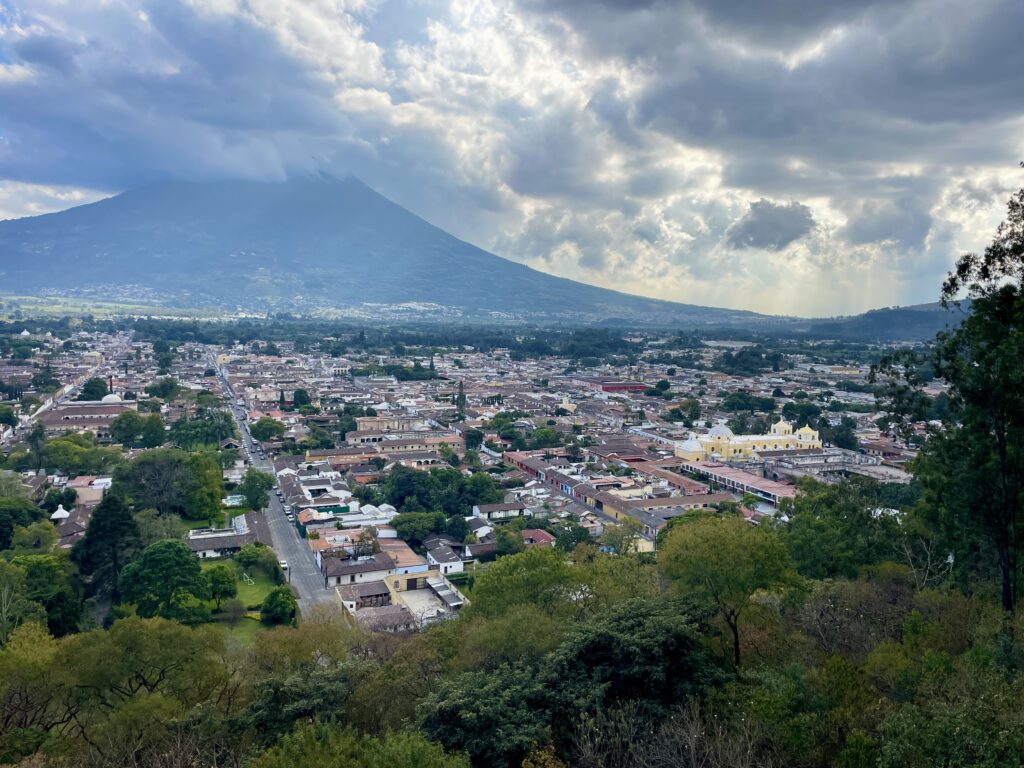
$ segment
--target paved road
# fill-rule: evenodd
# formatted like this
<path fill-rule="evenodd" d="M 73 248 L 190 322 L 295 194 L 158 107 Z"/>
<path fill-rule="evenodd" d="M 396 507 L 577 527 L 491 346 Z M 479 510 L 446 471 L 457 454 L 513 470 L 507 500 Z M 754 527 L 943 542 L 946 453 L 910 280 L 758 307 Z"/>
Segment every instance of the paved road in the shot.
<path fill-rule="evenodd" d="M 271 535 L 273 547 L 279 558 L 287 561 L 289 565 L 288 571 L 290 582 L 297 594 L 301 611 L 308 612 L 317 602 L 334 602 L 333 592 L 324 588 L 322 579 L 310 549 L 299 536 L 294 526 L 287 519 L 282 505 L 276 494 L 270 494 L 270 506 L 263 513 Z M 256 443 L 250 436 L 240 408 L 235 405 L 235 399 L 222 370 L 215 366 L 224 392 L 231 402 L 231 411 L 243 441 L 243 450 L 253 467 L 261 471 L 273 474 L 274 470 L 272 464 L 259 456 Z"/>

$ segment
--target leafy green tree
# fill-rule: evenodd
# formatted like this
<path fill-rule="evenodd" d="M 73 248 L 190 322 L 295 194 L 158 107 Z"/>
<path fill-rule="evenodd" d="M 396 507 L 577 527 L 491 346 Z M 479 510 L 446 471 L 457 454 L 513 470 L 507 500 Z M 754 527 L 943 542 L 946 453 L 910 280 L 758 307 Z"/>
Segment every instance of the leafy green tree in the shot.
<path fill-rule="evenodd" d="M 755 527 L 741 518 L 723 518 L 704 516 L 678 526 L 670 533 L 658 554 L 658 564 L 676 589 L 684 593 L 699 596 L 712 605 L 731 633 L 734 666 L 739 669 L 741 658 L 741 622 L 755 593 L 794 586 L 796 578 L 788 552 L 776 533 L 764 527 Z"/>
<path fill-rule="evenodd" d="M 500 615 L 517 605 L 532 604 L 550 612 L 565 609 L 584 583 L 583 577 L 567 560 L 565 554 L 553 548 L 535 547 L 520 554 L 499 559 L 477 577 L 473 590 L 473 602 L 470 613 L 491 617 Z"/>
<path fill-rule="evenodd" d="M 139 508 L 155 508 L 162 514 L 175 514 L 187 518 L 191 505 L 191 500 L 198 484 L 188 453 L 174 448 L 162 448 L 144 452 L 127 464 L 121 466 L 114 475 L 115 486 L 129 498 Z"/>
<path fill-rule="evenodd" d="M 310 405 L 312 401 L 309 393 L 306 389 L 300 388 L 294 391 L 292 397 L 292 404 L 297 408 L 306 405 Z"/>
<path fill-rule="evenodd" d="M 187 621 L 201 618 L 203 613 L 200 601 L 209 597 L 208 585 L 201 572 L 199 560 L 183 541 L 165 540 L 154 543 L 146 548 L 138 559 L 126 566 L 121 573 L 120 586 L 123 599 L 127 602 L 136 604 L 139 615 L 145 618 L 160 617 Z"/>
<path fill-rule="evenodd" d="M 798 482 L 799 491 L 787 523 L 778 526 L 779 535 L 789 551 L 800 574 L 812 578 L 855 577 L 861 568 L 897 558 L 902 532 L 899 520 L 895 515 L 880 511 L 886 507 L 883 485 L 867 478 L 853 477 L 838 485 L 829 485 L 805 477 Z"/>
<path fill-rule="evenodd" d="M 37 552 L 44 553 L 52 551 L 58 542 L 58 533 L 56 527 L 48 521 L 43 520 L 16 528 L 13 535 L 12 548 L 18 554 Z"/>
<path fill-rule="evenodd" d="M 39 508 L 28 499 L 22 496 L 0 496 L 0 550 L 6 550 L 12 546 L 15 529 L 20 526 L 27 526 L 39 519 L 41 516 Z"/>
<path fill-rule="evenodd" d="M 591 539 L 590 535 L 586 528 L 576 523 L 568 522 L 556 531 L 556 546 L 563 551 L 568 552 L 572 551 L 577 545 L 589 543 Z"/>
<path fill-rule="evenodd" d="M 467 449 L 470 450 L 478 449 L 483 442 L 484 434 L 481 430 L 474 428 L 470 428 L 465 431 L 463 435 Z"/>
<path fill-rule="evenodd" d="M 75 543 L 72 555 L 84 574 L 91 577 L 91 587 L 94 592 L 110 592 L 116 601 L 119 595 L 118 588 L 122 570 L 138 552 L 140 546 L 139 529 L 127 505 L 121 496 L 113 492 L 109 492 L 93 511 L 84 537 Z"/>
<path fill-rule="evenodd" d="M 222 601 L 237 596 L 238 579 L 237 570 L 233 564 L 225 563 L 217 563 L 202 573 L 206 581 L 210 596 L 215 602 L 215 610 L 220 610 Z"/>
<path fill-rule="evenodd" d="M 106 381 L 101 378 L 91 378 L 82 385 L 77 400 L 86 401 L 99 401 L 109 393 L 108 387 Z"/>
<path fill-rule="evenodd" d="M 293 730 L 296 722 L 317 722 L 322 725 L 340 725 L 345 723 L 349 700 L 355 688 L 365 675 L 367 665 L 358 661 L 345 660 L 338 662 L 323 657 L 320 663 L 304 663 L 281 674 L 272 676 L 261 685 L 255 700 L 251 702 L 240 717 L 245 726 L 258 736 L 261 743 L 271 744 Z"/>
<path fill-rule="evenodd" d="M 35 620 L 45 625 L 46 616 L 41 606 L 30 599 L 26 593 L 26 571 L 17 565 L 0 560 L 0 648 L 4 645 L 17 628 L 26 621 Z"/>
<path fill-rule="evenodd" d="M 141 437 L 142 443 L 145 448 L 155 448 L 164 444 L 167 434 L 163 420 L 158 413 L 153 413 L 143 419 L 141 429 Z"/>
<path fill-rule="evenodd" d="M 45 426 L 40 420 L 36 420 L 33 424 L 26 436 L 26 441 L 35 459 L 35 467 L 37 471 L 42 468 L 44 460 L 44 451 L 46 444 L 46 431 Z"/>
<path fill-rule="evenodd" d="M 73 507 L 77 502 L 77 496 L 76 491 L 72 488 L 56 489 L 58 488 L 49 488 L 41 505 L 45 511 L 52 513 L 60 506 L 67 508 Z"/>
<path fill-rule="evenodd" d="M 145 387 L 145 393 L 149 396 L 155 398 L 159 398 L 165 401 L 170 401 L 176 398 L 182 389 L 173 378 L 166 377 L 157 380 Z"/>
<path fill-rule="evenodd" d="M 23 569 L 25 574 L 25 597 L 43 608 L 45 612 L 47 629 L 55 636 L 59 637 L 77 631 L 82 613 L 82 602 L 75 585 L 75 570 L 65 552 L 39 554 L 18 554 L 11 559 L 12 565 Z"/>
<path fill-rule="evenodd" d="M 0 498 L 17 499 L 27 499 L 29 495 L 29 488 L 21 478 L 14 472 L 7 470 L 0 470 Z"/>
<path fill-rule="evenodd" d="M 428 737 L 438 741 L 450 750 L 469 753 L 475 764 L 505 768 L 519 765 L 533 745 L 547 743 L 551 735 L 550 692 L 534 671 L 517 664 L 503 664 L 492 670 L 467 672 L 443 684 L 419 706 L 419 724 Z"/>
<path fill-rule="evenodd" d="M 281 422 L 268 417 L 261 417 L 250 427 L 250 431 L 253 438 L 261 442 L 273 439 L 281 436 L 285 431 L 285 425 Z"/>
<path fill-rule="evenodd" d="M 182 539 L 188 530 L 179 516 L 173 514 L 161 515 L 156 509 L 146 509 L 133 515 L 138 528 L 141 548 L 145 548 L 158 541 L 165 539 Z"/>
<path fill-rule="evenodd" d="M 415 543 L 421 542 L 432 533 L 443 531 L 447 522 L 443 512 L 403 512 L 393 518 L 391 522 L 399 536 L 403 540 Z"/>
<path fill-rule="evenodd" d="M 186 515 L 191 519 L 218 519 L 221 514 L 221 503 L 223 495 L 223 474 L 216 452 L 204 450 L 189 455 L 188 466 L 194 478 L 194 484 L 188 500 Z"/>
<path fill-rule="evenodd" d="M 936 376 L 948 382 L 949 416 L 942 430 L 932 430 L 916 464 L 937 529 L 946 533 L 946 539 L 978 542 L 981 556 L 969 556 L 958 563 L 958 569 L 991 562 L 998 569 L 1003 610 L 1008 614 L 1015 612 L 1019 591 L 1020 552 L 1024 537 L 1024 377 L 1024 333 L 1024 217 L 1024 188 L 1011 196 L 1006 220 L 999 226 L 995 238 L 982 254 L 963 254 L 941 288 L 943 303 L 953 302 L 965 292 L 972 305 L 959 325 L 938 335 L 928 361 Z M 891 376 L 879 393 L 883 405 L 897 416 L 905 435 L 910 425 L 925 414 L 920 389 L 925 382 L 918 365 L 905 355 L 888 361 L 880 370 Z"/>
<path fill-rule="evenodd" d="M 0 425 L 11 427 L 13 428 L 17 425 L 18 421 L 13 409 L 9 406 L 0 406 Z"/>
<path fill-rule="evenodd" d="M 794 427 L 797 428 L 807 425 L 814 427 L 821 414 L 821 408 L 813 403 L 804 401 L 796 403 L 791 402 L 784 405 L 782 411 L 783 417 L 788 421 L 792 422 Z"/>
<path fill-rule="evenodd" d="M 270 591 L 265 598 L 260 609 L 260 616 L 263 623 L 273 625 L 290 624 L 295 621 L 298 613 L 298 605 L 291 588 L 286 585 L 281 585 Z"/>
<path fill-rule="evenodd" d="M 144 419 L 135 410 L 127 410 L 116 417 L 111 423 L 109 429 L 110 437 L 115 441 L 127 446 L 133 445 L 139 438 L 142 432 Z"/>
<path fill-rule="evenodd" d="M 525 548 L 525 544 L 520 529 L 509 526 L 503 526 L 496 531 L 495 536 L 498 555 L 510 555 L 522 552 Z"/>
<path fill-rule="evenodd" d="M 267 474 L 250 467 L 246 472 L 236 490 L 244 497 L 247 506 L 253 510 L 263 509 L 269 502 L 269 492 L 273 487 L 275 481 L 273 475 Z"/>

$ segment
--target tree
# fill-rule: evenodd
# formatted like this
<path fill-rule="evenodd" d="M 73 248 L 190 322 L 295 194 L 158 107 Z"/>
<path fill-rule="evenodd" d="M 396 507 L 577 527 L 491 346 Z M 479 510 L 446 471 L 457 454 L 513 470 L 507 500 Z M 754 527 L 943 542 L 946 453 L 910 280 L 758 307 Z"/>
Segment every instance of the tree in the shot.
<path fill-rule="evenodd" d="M 0 648 L 4 645 L 12 634 L 23 622 L 34 619 L 41 623 L 45 623 L 45 614 L 41 607 L 26 596 L 26 574 L 24 569 L 0 559 Z"/>
<path fill-rule="evenodd" d="M 141 548 L 145 548 L 158 541 L 165 539 L 182 539 L 188 530 L 179 516 L 173 514 L 161 515 L 156 509 L 146 509 L 135 514 L 134 518 L 138 527 Z"/>
<path fill-rule="evenodd" d="M 250 428 L 250 432 L 253 438 L 261 442 L 273 439 L 281 436 L 285 431 L 285 425 L 281 422 L 268 417 L 260 417 Z"/>
<path fill-rule="evenodd" d="M 470 428 L 465 431 L 463 435 L 467 449 L 468 450 L 478 449 L 483 442 L 484 434 L 481 430 L 474 428 Z"/>
<path fill-rule="evenodd" d="M 391 524 L 395 529 L 399 537 L 406 541 L 417 543 L 421 542 L 432 533 L 444 530 L 446 525 L 446 520 L 443 512 L 404 512 L 397 515 L 391 520 Z"/>
<path fill-rule="evenodd" d="M 144 391 L 148 396 L 161 399 L 165 401 L 173 400 L 181 392 L 181 387 L 177 384 L 173 378 L 166 377 L 158 380 L 145 387 Z"/>
<path fill-rule="evenodd" d="M 109 393 L 107 383 L 101 378 L 91 378 L 82 385 L 79 395 L 76 399 L 83 401 L 99 401 Z"/>
<path fill-rule="evenodd" d="M 10 406 L 0 406 L 0 425 L 11 427 L 15 427 L 18 423 L 18 419 L 13 410 Z"/>
<path fill-rule="evenodd" d="M 84 537 L 75 544 L 72 555 L 84 573 L 92 578 L 93 592 L 110 592 L 116 601 L 119 595 L 118 589 L 121 571 L 139 549 L 140 543 L 138 527 L 122 497 L 110 491 L 95 509 L 91 517 Z"/>
<path fill-rule="evenodd" d="M 524 551 L 525 547 L 525 543 L 520 530 L 505 526 L 498 529 L 495 535 L 498 555 L 509 555 L 518 553 Z"/>
<path fill-rule="evenodd" d="M 138 440 L 143 430 L 144 420 L 135 410 L 127 410 L 116 417 L 110 424 L 109 431 L 110 436 L 113 440 L 129 447 Z"/>
<path fill-rule="evenodd" d="M 464 516 L 460 515 L 454 515 L 449 517 L 445 525 L 445 533 L 461 542 L 470 531 L 469 524 Z"/>
<path fill-rule="evenodd" d="M 212 520 L 221 516 L 221 502 L 223 494 L 223 474 L 217 454 L 209 449 L 190 454 L 187 464 L 193 475 L 194 485 L 187 501 L 186 515 L 192 520 Z"/>
<path fill-rule="evenodd" d="M 893 559 L 896 555 L 901 526 L 897 516 L 879 513 L 879 509 L 886 508 L 881 484 L 867 478 L 853 477 L 838 485 L 829 485 L 804 477 L 797 482 L 799 490 L 787 523 L 779 526 L 779 534 L 801 574 L 810 578 L 855 577 L 862 567 Z"/>
<path fill-rule="evenodd" d="M 269 492 L 274 486 L 274 476 L 267 473 L 261 472 L 250 466 L 246 472 L 241 483 L 237 486 L 237 491 L 243 496 L 249 509 L 256 510 L 265 508 L 269 502 Z"/>
<path fill-rule="evenodd" d="M 701 516 L 677 526 L 668 536 L 658 555 L 658 565 L 680 591 L 701 596 L 711 604 L 725 623 L 732 636 L 734 667 L 739 668 L 741 658 L 740 625 L 752 598 L 759 591 L 778 589 L 796 584 L 789 556 L 777 534 L 764 527 L 755 527 L 742 518 Z"/>
<path fill-rule="evenodd" d="M 0 498 L 20 498 L 27 499 L 29 495 L 29 486 L 14 472 L 7 470 L 0 470 Z"/>
<path fill-rule="evenodd" d="M 166 430 L 163 420 L 158 413 L 153 413 L 143 419 L 141 430 L 141 440 L 145 448 L 154 448 L 163 445 L 166 440 Z"/>
<path fill-rule="evenodd" d="M 260 612 L 261 621 L 266 624 L 274 625 L 289 624 L 293 623 L 297 617 L 298 609 L 297 602 L 291 588 L 286 585 L 282 585 L 275 588 L 268 593 L 261 605 Z"/>
<path fill-rule="evenodd" d="M 53 524 L 48 521 L 44 520 L 16 528 L 13 535 L 12 546 L 17 553 L 23 553 L 27 551 L 50 552 L 56 545 L 59 537 L 57 530 Z"/>
<path fill-rule="evenodd" d="M 948 305 L 965 292 L 971 303 L 970 311 L 956 328 L 938 334 L 929 361 L 935 376 L 948 382 L 949 412 L 944 429 L 931 431 L 916 466 L 936 525 L 950 540 L 971 538 L 981 543 L 983 555 L 998 567 L 1003 611 L 1009 615 L 1015 611 L 1019 594 L 1020 549 L 1024 540 L 1024 389 L 1024 281 L 1024 188 L 1010 197 L 1007 219 L 999 225 L 994 239 L 982 254 L 970 253 L 962 255 L 942 286 L 941 300 Z M 880 394 L 881 403 L 896 416 L 904 433 L 922 414 L 920 365 L 906 355 L 885 360 L 880 370 L 888 379 Z"/>
<path fill-rule="evenodd" d="M 312 401 L 309 393 L 306 389 L 301 388 L 294 390 L 292 397 L 292 404 L 297 408 L 306 405 L 310 405 Z"/>
<path fill-rule="evenodd" d="M 199 560 L 184 542 L 176 540 L 164 540 L 155 543 L 146 548 L 138 559 L 123 568 L 119 582 L 124 601 L 136 604 L 139 615 L 145 618 L 160 617 L 181 620 L 194 620 L 203 613 L 198 603 L 209 596 L 208 586 L 202 575 Z"/>
<path fill-rule="evenodd" d="M 14 532 L 17 527 L 30 525 L 41 517 L 39 508 L 27 498 L 19 496 L 0 496 L 0 551 L 12 547 Z"/>
<path fill-rule="evenodd" d="M 46 445 L 46 432 L 45 425 L 39 420 L 35 420 L 26 437 L 26 441 L 30 448 L 35 459 L 35 464 L 37 472 L 43 466 L 44 458 L 44 449 Z"/>
<path fill-rule="evenodd" d="M 132 500 L 137 508 L 155 508 L 162 514 L 175 514 L 187 518 L 191 505 L 192 496 L 198 484 L 188 453 L 174 447 L 147 451 L 119 468 L 114 477 L 116 487 Z"/>
<path fill-rule="evenodd" d="M 237 596 L 237 584 L 238 580 L 236 567 L 232 564 L 226 563 L 218 563 L 206 570 L 204 574 L 210 596 L 215 602 L 215 608 L 219 611 L 223 600 Z"/>
<path fill-rule="evenodd" d="M 455 400 L 455 404 L 457 412 L 461 417 L 465 412 L 467 400 L 464 390 L 464 385 L 461 379 L 458 384 L 458 391 Z M 467 441 L 467 447 L 468 445 L 468 439 Z"/>
<path fill-rule="evenodd" d="M 72 488 L 65 488 L 61 490 L 54 488 L 49 488 L 41 505 L 45 511 L 52 513 L 60 506 L 67 508 L 74 506 L 77 502 L 77 496 L 76 491 Z M 0 496 L 5 495 L 0 492 Z"/>

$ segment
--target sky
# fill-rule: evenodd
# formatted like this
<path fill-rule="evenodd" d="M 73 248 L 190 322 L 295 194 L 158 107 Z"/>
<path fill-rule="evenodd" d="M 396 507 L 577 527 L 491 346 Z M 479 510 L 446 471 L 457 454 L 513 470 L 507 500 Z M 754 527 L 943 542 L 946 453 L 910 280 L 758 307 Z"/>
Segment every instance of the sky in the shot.
<path fill-rule="evenodd" d="M 962 251 L 981 249 L 990 241 L 1011 192 L 1024 184 L 1024 45 L 1024 3 L 1019 0 L 688 0 L 0 0 L 0 220 L 63 209 L 159 180 L 240 178 L 273 181 L 315 172 L 356 176 L 391 199 L 465 240 L 538 269 L 596 285 L 670 300 L 783 314 L 826 316 L 936 300 L 942 276 Z"/>

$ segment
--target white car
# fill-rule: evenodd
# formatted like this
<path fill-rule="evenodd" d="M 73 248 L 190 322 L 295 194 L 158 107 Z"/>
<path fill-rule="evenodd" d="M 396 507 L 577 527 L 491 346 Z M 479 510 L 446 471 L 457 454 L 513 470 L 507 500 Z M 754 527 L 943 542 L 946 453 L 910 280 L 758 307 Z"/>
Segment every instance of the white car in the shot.
<path fill-rule="evenodd" d="M 288 565 L 287 561 L 282 559 L 283 560 L 279 560 L 279 564 L 283 571 L 284 570 L 288 570 Z"/>

